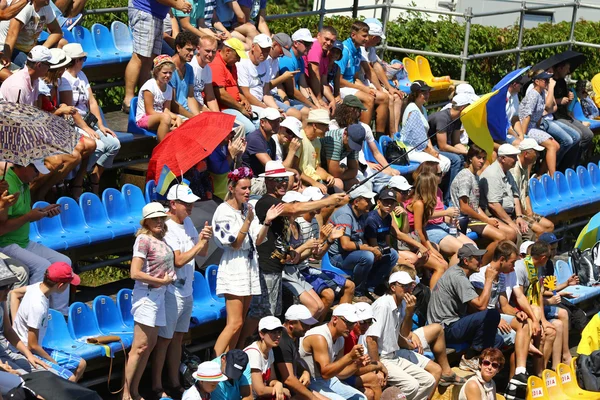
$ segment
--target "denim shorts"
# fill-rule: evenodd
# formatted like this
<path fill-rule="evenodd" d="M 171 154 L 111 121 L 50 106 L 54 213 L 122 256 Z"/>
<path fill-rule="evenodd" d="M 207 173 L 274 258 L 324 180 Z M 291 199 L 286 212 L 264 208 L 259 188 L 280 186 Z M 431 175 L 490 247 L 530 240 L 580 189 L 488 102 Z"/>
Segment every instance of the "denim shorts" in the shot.
<path fill-rule="evenodd" d="M 544 313 L 547 320 L 555 319 L 559 318 L 558 317 L 559 308 L 555 306 L 544 306 Z"/>
<path fill-rule="evenodd" d="M 446 237 L 450 235 L 449 231 L 450 229 L 449 225 L 443 222 L 439 224 L 427 224 L 425 227 L 429 241 L 433 243 L 438 244 Z"/>

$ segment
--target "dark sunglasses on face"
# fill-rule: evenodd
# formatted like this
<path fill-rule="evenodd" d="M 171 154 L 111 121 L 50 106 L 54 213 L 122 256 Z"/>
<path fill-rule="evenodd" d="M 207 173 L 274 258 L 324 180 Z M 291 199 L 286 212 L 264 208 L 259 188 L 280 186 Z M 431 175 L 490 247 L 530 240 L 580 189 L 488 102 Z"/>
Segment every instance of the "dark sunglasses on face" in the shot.
<path fill-rule="evenodd" d="M 372 319 L 367 319 L 369 320 L 364 320 L 359 322 L 360 324 L 365 325 L 372 325 L 373 322 Z"/>
<path fill-rule="evenodd" d="M 347 327 L 350 327 L 354 325 L 354 323 L 349 321 L 342 317 L 339 317 L 340 320 L 344 322 Z"/>
<path fill-rule="evenodd" d="M 287 177 L 279 177 L 277 178 L 271 178 L 274 182 L 279 184 L 280 183 L 285 183 L 289 182 L 289 178 Z"/>
<path fill-rule="evenodd" d="M 498 368 L 499 370 L 500 364 L 497 362 L 491 362 L 491 361 L 486 359 L 482 361 L 482 365 L 485 367 L 489 367 L 491 365 L 492 368 L 497 370 Z"/>

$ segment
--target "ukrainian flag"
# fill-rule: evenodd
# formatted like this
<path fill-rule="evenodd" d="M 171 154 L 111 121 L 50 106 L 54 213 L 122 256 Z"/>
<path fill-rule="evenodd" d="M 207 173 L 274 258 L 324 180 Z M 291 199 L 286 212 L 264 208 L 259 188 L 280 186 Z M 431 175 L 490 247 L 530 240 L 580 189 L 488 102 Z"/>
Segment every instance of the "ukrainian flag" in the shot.
<path fill-rule="evenodd" d="M 167 165 L 163 165 L 159 179 L 156 185 L 156 191 L 161 195 L 165 195 L 171 184 L 176 178 L 176 175 L 169 169 Z"/>
<path fill-rule="evenodd" d="M 481 96 L 476 102 L 471 104 L 461 112 L 461 118 L 462 123 L 471 141 L 476 144 L 487 152 L 488 158 L 490 161 L 494 148 L 494 142 L 490 130 L 490 125 L 488 119 L 490 115 L 494 115 L 493 111 L 490 113 L 488 109 L 489 102 L 493 97 L 498 95 L 499 91 L 495 91 Z M 507 120 L 504 106 L 501 110 L 504 115 L 504 119 Z"/>

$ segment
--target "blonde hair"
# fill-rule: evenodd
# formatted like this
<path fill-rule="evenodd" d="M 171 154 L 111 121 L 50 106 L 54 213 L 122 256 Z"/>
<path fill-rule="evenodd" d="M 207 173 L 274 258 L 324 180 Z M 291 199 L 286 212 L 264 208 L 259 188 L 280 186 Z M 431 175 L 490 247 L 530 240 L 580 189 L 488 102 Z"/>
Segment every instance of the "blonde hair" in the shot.
<path fill-rule="evenodd" d="M 424 173 L 417 176 L 414 187 L 413 198 L 413 203 L 418 200 L 422 201 L 424 205 L 424 211 L 423 220 L 428 221 L 431 217 L 437 204 L 437 191 L 438 187 L 437 182 L 437 176 L 431 173 Z"/>
<path fill-rule="evenodd" d="M 142 220 L 141 228 L 136 232 L 135 236 L 146 235 L 154 237 L 158 239 L 162 240 L 166 234 L 168 227 L 166 223 L 164 223 L 164 229 L 162 230 L 162 234 L 159 236 L 154 235 L 149 229 L 146 225 L 146 221 L 147 219 Z M 167 217 L 158 217 L 156 218 L 161 218 L 166 222 Z"/>
<path fill-rule="evenodd" d="M 396 272 L 407 272 L 414 281 L 416 278 L 416 271 L 414 267 L 404 264 L 396 264 L 398 265 L 394 266 L 390 274 L 390 275 Z"/>

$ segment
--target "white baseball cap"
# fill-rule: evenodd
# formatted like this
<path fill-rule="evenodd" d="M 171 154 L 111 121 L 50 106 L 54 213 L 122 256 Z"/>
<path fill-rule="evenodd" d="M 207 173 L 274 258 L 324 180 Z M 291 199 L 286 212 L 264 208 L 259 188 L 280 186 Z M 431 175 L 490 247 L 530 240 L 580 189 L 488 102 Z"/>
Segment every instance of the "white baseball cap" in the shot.
<path fill-rule="evenodd" d="M 543 151 L 544 149 L 542 146 L 538 145 L 536 141 L 534 139 L 530 138 L 525 138 L 519 145 L 518 149 L 521 151 L 524 151 L 532 149 L 536 151 Z"/>
<path fill-rule="evenodd" d="M 272 46 L 272 38 L 265 34 L 259 34 L 254 37 L 253 42 L 254 44 L 258 44 L 261 48 L 271 48 Z"/>
<path fill-rule="evenodd" d="M 315 201 L 320 200 L 325 196 L 319 188 L 315 186 L 311 186 L 306 188 L 305 188 L 301 195 L 307 196 L 310 200 Z"/>
<path fill-rule="evenodd" d="M 33 62 L 50 62 L 52 59 L 52 55 L 49 49 L 41 45 L 35 45 L 30 51 L 27 57 L 27 60 Z"/>
<path fill-rule="evenodd" d="M 263 317 L 259 322 L 258 326 L 258 330 L 261 331 L 265 330 L 270 331 L 281 328 L 283 328 L 281 321 L 277 318 L 273 316 L 266 316 L 268 317 Z"/>
<path fill-rule="evenodd" d="M 391 178 L 388 183 L 389 187 L 403 191 L 406 191 L 412 189 L 412 185 L 409 184 L 405 177 L 404 177 L 400 175 L 396 175 Z"/>
<path fill-rule="evenodd" d="M 31 162 L 37 170 L 39 173 L 44 175 L 49 173 L 50 172 L 48 168 L 45 166 L 44 161 L 43 159 L 36 159 Z"/>
<path fill-rule="evenodd" d="M 359 302 L 354 304 L 355 309 L 360 321 L 364 321 L 370 319 L 374 319 L 374 315 L 373 313 L 372 306 L 369 304 L 365 302 Z"/>
<path fill-rule="evenodd" d="M 362 185 L 357 188 L 353 190 L 349 193 L 350 199 L 355 199 L 359 197 L 365 197 L 363 198 L 373 199 L 376 195 L 376 193 L 370 190 L 366 187 L 366 186 Z"/>
<path fill-rule="evenodd" d="M 475 94 L 475 91 L 471 84 L 465 83 L 464 83 L 457 85 L 455 93 L 458 94 L 466 93 L 467 94 Z"/>
<path fill-rule="evenodd" d="M 302 139 L 301 131 L 302 127 L 302 125 L 301 121 L 296 118 L 297 117 L 288 116 L 280 123 L 280 127 L 284 127 L 288 129 L 294 133 L 294 135 L 301 139 Z"/>
<path fill-rule="evenodd" d="M 457 106 L 463 106 L 468 105 L 472 103 L 472 94 L 464 93 L 459 93 L 454 96 L 452 100 L 452 103 Z"/>
<path fill-rule="evenodd" d="M 413 283 L 415 282 L 407 272 L 403 271 L 397 271 L 399 272 L 394 272 L 390 277 L 388 282 L 391 286 L 392 283 L 396 283 L 396 282 L 404 285 L 407 284 Z"/>
<path fill-rule="evenodd" d="M 317 39 L 313 38 L 311 33 L 309 29 L 305 28 L 301 28 L 294 32 L 292 36 L 292 40 L 294 41 L 313 42 Z"/>
<path fill-rule="evenodd" d="M 277 120 L 281 118 L 281 116 L 280 112 L 276 109 L 271 107 L 267 107 L 262 109 L 259 114 L 259 119 L 267 119 L 273 121 L 273 120 Z"/>
<path fill-rule="evenodd" d="M 306 306 L 299 304 L 294 304 L 288 308 L 285 314 L 285 321 L 300 321 L 307 325 L 312 325 L 317 324 L 318 320 L 314 318 Z"/>
<path fill-rule="evenodd" d="M 360 320 L 357 314 L 355 306 L 352 304 L 347 303 L 343 303 L 338 305 L 333 311 L 332 316 L 342 317 L 348 321 L 354 323 Z"/>
<path fill-rule="evenodd" d="M 185 203 L 193 203 L 201 199 L 194 194 L 189 186 L 181 184 L 176 184 L 169 189 L 167 196 L 167 200 L 177 200 L 181 201 Z"/>
<path fill-rule="evenodd" d="M 369 26 L 369 35 L 374 36 L 378 36 L 382 38 L 380 39 L 384 39 L 386 38 L 383 32 L 383 27 L 379 24 L 373 22 L 369 22 L 367 25 Z"/>
<path fill-rule="evenodd" d="M 521 151 L 515 147 L 507 143 L 505 143 L 500 146 L 498 150 L 498 156 L 510 156 L 517 155 L 521 153 Z"/>
<path fill-rule="evenodd" d="M 526 241 L 522 243 L 520 247 L 520 254 L 527 254 L 529 247 L 535 242 L 531 241 Z"/>
<path fill-rule="evenodd" d="M 302 202 L 307 202 L 311 200 L 310 198 L 296 191 L 288 191 L 282 198 L 283 203 Z"/>

